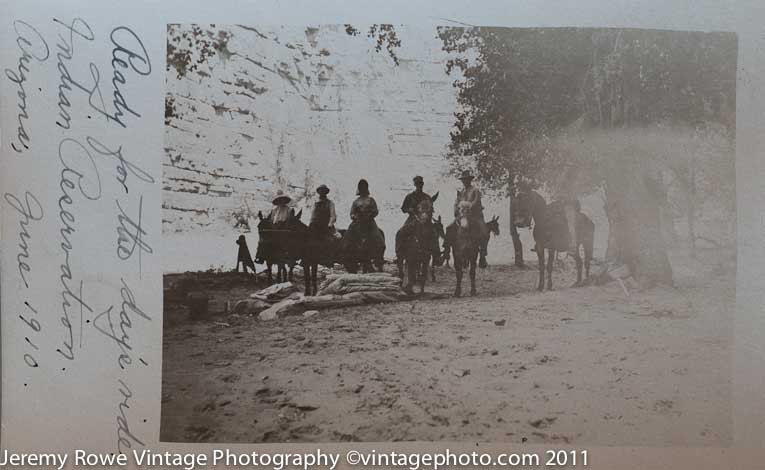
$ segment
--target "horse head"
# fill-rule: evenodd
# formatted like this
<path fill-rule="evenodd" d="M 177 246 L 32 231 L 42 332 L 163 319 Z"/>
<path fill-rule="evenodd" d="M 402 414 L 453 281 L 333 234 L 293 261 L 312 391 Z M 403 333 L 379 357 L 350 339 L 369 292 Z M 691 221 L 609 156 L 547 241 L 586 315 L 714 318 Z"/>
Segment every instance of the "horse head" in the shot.
<path fill-rule="evenodd" d="M 432 223 L 433 211 L 433 198 L 426 198 L 419 202 L 416 208 L 416 216 L 420 223 L 426 223 L 424 224 Z"/>
<path fill-rule="evenodd" d="M 463 229 L 468 229 L 470 222 L 471 203 L 467 201 L 461 201 L 457 207 L 457 214 L 456 220 L 459 227 Z"/>
<path fill-rule="evenodd" d="M 527 191 L 519 191 L 515 197 L 511 205 L 511 223 L 520 228 L 525 227 L 530 227 L 532 220 L 539 216 L 539 210 L 546 206 L 544 199 L 536 191 L 531 190 Z"/>
<path fill-rule="evenodd" d="M 439 238 L 445 238 L 445 231 L 440 214 L 437 219 L 432 219 L 432 223 L 437 234 Z"/>
<path fill-rule="evenodd" d="M 499 216 L 494 216 L 486 225 L 489 231 L 489 232 L 494 233 L 495 237 L 500 235 L 499 223 L 498 222 Z"/>

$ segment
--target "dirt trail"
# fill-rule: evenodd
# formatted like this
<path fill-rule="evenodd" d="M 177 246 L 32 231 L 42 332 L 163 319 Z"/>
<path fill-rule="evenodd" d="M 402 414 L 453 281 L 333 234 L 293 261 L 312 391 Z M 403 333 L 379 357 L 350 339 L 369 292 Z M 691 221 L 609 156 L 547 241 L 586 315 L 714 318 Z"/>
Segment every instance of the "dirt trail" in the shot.
<path fill-rule="evenodd" d="M 222 315 L 203 322 L 189 322 L 180 308 L 169 304 L 165 313 L 161 441 L 256 442 L 397 441 L 401 440 L 522 442 L 600 445 L 668 446 L 725 446 L 731 441 L 731 377 L 732 316 L 735 308 L 735 253 L 701 253 L 701 262 L 673 256 L 677 288 L 625 293 L 617 283 L 599 287 L 569 288 L 575 278 L 571 267 L 555 272 L 556 291 L 540 293 L 533 291 L 537 271 L 497 265 L 479 272 L 479 297 L 378 305 L 323 311 L 311 318 L 296 316 L 265 323 L 248 316 Z M 212 308 L 220 308 L 224 299 L 241 297 L 255 289 L 222 273 L 206 292 L 215 298 Z M 450 292 L 454 285 L 454 272 L 445 266 L 437 271 L 438 283 L 428 282 L 428 292 Z"/>

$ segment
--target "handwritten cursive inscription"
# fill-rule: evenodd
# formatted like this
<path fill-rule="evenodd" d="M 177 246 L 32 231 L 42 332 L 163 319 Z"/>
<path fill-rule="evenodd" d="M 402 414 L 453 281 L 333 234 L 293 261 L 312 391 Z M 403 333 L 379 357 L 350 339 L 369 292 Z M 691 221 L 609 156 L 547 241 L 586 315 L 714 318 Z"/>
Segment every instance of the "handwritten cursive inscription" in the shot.
<path fill-rule="evenodd" d="M 122 454 L 125 448 L 132 448 L 134 443 L 144 447 L 145 445 L 141 440 L 137 438 L 131 430 L 127 417 L 127 411 L 130 407 L 129 402 L 133 397 L 133 393 L 127 384 L 119 378 L 118 381 L 120 385 L 118 390 L 122 398 L 118 406 L 117 427 L 117 445 L 118 453 Z"/>
<path fill-rule="evenodd" d="M 34 333 L 39 333 L 42 328 L 38 320 L 34 317 L 27 318 L 20 314 L 19 317 Z M 39 367 L 39 364 L 32 353 L 25 353 L 23 357 L 26 364 L 30 367 Z M 39 347 L 27 336 L 25 336 L 25 340 L 35 351 L 39 351 Z M 27 308 L 33 315 L 37 316 L 38 312 L 26 301 L 24 303 Z"/>
<path fill-rule="evenodd" d="M 76 231 L 75 226 L 76 218 L 72 208 L 75 202 L 73 196 L 78 193 L 86 199 L 91 201 L 99 199 L 101 195 L 101 182 L 96 164 L 87 148 L 79 142 L 70 138 L 65 138 L 59 145 L 59 159 L 63 166 L 60 176 L 61 195 L 58 200 L 59 216 L 62 223 L 62 227 L 59 232 L 61 236 L 61 241 L 60 245 L 64 255 L 64 260 L 60 266 L 60 280 L 63 288 L 61 292 L 62 302 L 62 312 L 61 323 L 67 329 L 68 338 L 64 340 L 64 349 L 58 348 L 57 352 L 69 360 L 74 360 L 73 343 L 73 332 L 69 314 L 69 310 L 74 304 L 80 307 L 81 317 L 83 308 L 93 313 L 91 307 L 82 299 L 82 282 L 79 294 L 74 293 L 69 284 L 73 279 L 70 259 L 74 248 L 70 237 Z"/>
<path fill-rule="evenodd" d="M 153 177 L 143 169 L 127 160 L 122 152 L 122 145 L 113 150 L 92 137 L 88 137 L 87 142 L 94 151 L 101 155 L 115 157 L 118 161 L 117 168 L 117 180 L 123 187 L 126 193 L 129 192 L 127 184 L 128 172 L 132 174 L 140 180 L 149 183 L 154 183 Z"/>
<path fill-rule="evenodd" d="M 129 365 L 133 363 L 131 355 L 132 348 L 128 331 L 133 328 L 133 321 L 139 317 L 151 322 L 151 318 L 138 307 L 134 296 L 131 290 L 122 278 L 122 287 L 120 291 L 122 299 L 119 315 L 118 333 L 115 327 L 115 320 L 111 317 L 115 306 L 110 306 L 107 310 L 97 316 L 94 321 L 94 327 L 99 331 L 117 344 L 121 352 L 118 357 L 117 362 L 120 368 L 124 370 Z"/>
<path fill-rule="evenodd" d="M 24 121 L 29 120 L 29 114 L 27 108 L 27 95 L 24 85 L 30 72 L 29 64 L 33 59 L 38 62 L 43 62 L 48 59 L 50 53 L 47 43 L 39 32 L 25 21 L 15 20 L 13 24 L 16 35 L 16 44 L 21 53 L 15 70 L 6 67 L 5 72 L 6 77 L 17 86 L 18 106 L 19 111 L 17 118 L 18 124 L 16 138 L 18 142 L 12 142 L 11 147 L 18 153 L 22 153 L 24 148 L 28 150 L 31 139 L 24 125 Z"/>
<path fill-rule="evenodd" d="M 143 196 L 140 196 L 139 203 L 137 221 L 128 216 L 118 201 L 115 201 L 120 212 L 118 216 L 119 227 L 117 229 L 118 237 L 117 244 L 118 242 L 117 253 L 119 258 L 124 261 L 129 259 L 133 254 L 136 248 L 139 248 L 138 259 L 140 276 L 142 266 L 141 257 L 142 252 L 153 253 L 152 248 L 142 239 L 146 232 L 142 226 L 142 204 Z"/>
<path fill-rule="evenodd" d="M 42 206 L 36 196 L 27 190 L 25 196 L 25 201 L 23 204 L 14 194 L 6 193 L 4 197 L 6 201 L 17 213 L 21 215 L 21 219 L 19 223 L 20 229 L 19 235 L 20 241 L 19 247 L 20 251 L 17 255 L 17 264 L 19 273 L 27 289 L 29 285 L 26 275 L 32 270 L 29 264 L 29 242 L 32 238 L 28 229 L 30 222 L 42 220 L 44 214 Z"/>
<path fill-rule="evenodd" d="M 114 111 L 112 115 L 106 111 L 103 99 L 101 99 L 101 108 L 93 106 L 98 112 L 106 117 L 108 121 L 113 122 L 124 128 L 128 126 L 121 120 L 126 111 L 136 117 L 142 116 L 129 105 L 120 87 L 128 82 L 122 70 L 131 70 L 140 75 L 146 76 L 151 73 L 151 64 L 145 46 L 135 33 L 129 27 L 121 26 L 112 30 L 110 37 L 111 41 L 114 46 L 111 59 L 112 73 L 113 102 Z"/>
<path fill-rule="evenodd" d="M 55 123 L 66 130 L 70 129 L 71 116 L 69 112 L 71 101 L 68 93 L 73 90 L 72 86 L 88 94 L 90 100 L 95 92 L 100 95 L 99 84 L 100 77 L 98 69 L 94 64 L 90 62 L 90 83 L 86 85 L 73 78 L 67 64 L 73 59 L 75 50 L 75 39 L 79 38 L 91 42 L 94 38 L 94 33 L 88 24 L 82 18 L 76 18 L 67 24 L 55 18 L 53 21 L 63 26 L 66 34 L 59 33 L 59 39 L 56 45 L 57 68 L 59 72 L 58 99 L 59 119 Z"/>

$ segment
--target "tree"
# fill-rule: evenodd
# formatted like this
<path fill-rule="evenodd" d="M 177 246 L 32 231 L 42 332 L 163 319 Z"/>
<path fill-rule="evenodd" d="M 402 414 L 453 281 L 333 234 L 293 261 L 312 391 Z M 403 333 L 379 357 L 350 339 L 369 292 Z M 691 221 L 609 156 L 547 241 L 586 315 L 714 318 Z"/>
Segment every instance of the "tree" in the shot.
<path fill-rule="evenodd" d="M 600 187 L 605 193 L 610 229 L 607 260 L 629 265 L 634 275 L 649 284 L 673 282 L 662 239 L 660 209 L 665 203 L 661 169 L 656 160 L 663 151 L 644 138 L 646 130 L 659 126 L 697 126 L 704 123 L 719 123 L 731 141 L 735 127 L 735 81 L 737 46 L 735 35 L 720 33 L 692 33 L 644 30 L 578 29 L 440 28 L 439 33 L 446 51 L 454 55 L 447 65 L 447 73 L 458 71 L 455 81 L 460 108 L 456 113 L 449 158 L 455 168 L 470 162 L 485 185 L 511 193 L 514 186 L 521 180 L 551 188 L 563 197 L 575 197 Z"/>

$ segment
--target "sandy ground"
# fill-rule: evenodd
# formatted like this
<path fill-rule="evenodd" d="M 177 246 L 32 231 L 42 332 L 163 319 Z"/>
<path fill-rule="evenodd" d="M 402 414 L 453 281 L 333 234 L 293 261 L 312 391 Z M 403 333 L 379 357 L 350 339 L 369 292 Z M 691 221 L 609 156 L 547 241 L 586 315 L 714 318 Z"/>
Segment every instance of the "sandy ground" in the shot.
<path fill-rule="evenodd" d="M 478 273 L 479 297 L 408 302 L 323 311 L 313 317 L 292 316 L 271 322 L 222 313 L 225 299 L 238 299 L 256 290 L 251 280 L 230 274 L 207 274 L 199 282 L 214 299 L 210 309 L 220 312 L 203 321 L 190 321 L 184 308 L 171 304 L 165 307 L 161 441 L 200 442 L 467 441 L 652 446 L 726 446 L 732 437 L 731 399 L 732 321 L 735 305 L 735 252 L 707 251 L 694 261 L 680 255 L 672 257 L 677 287 L 624 292 L 617 282 L 597 287 L 569 288 L 575 274 L 568 263 L 555 272 L 556 291 L 534 292 L 536 271 L 498 264 Z M 451 292 L 455 283 L 453 271 L 445 266 L 437 271 L 438 282 L 427 284 L 429 292 Z M 179 279 L 170 275 L 165 282 Z"/>

